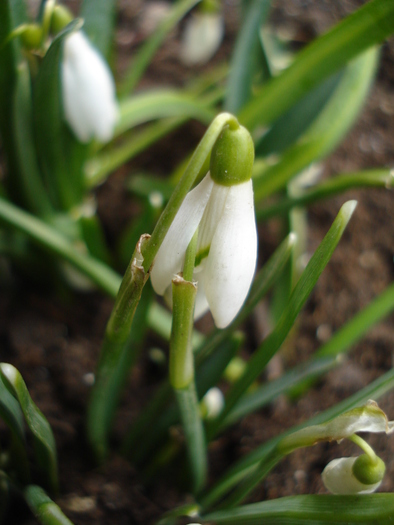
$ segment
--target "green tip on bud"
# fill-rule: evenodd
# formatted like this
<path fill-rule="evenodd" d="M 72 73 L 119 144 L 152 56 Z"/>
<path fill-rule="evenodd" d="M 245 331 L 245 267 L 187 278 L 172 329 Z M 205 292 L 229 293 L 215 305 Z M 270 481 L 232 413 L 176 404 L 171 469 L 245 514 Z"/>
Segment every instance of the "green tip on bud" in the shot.
<path fill-rule="evenodd" d="M 52 33 L 56 34 L 63 30 L 74 18 L 72 14 L 69 9 L 61 5 L 57 5 L 53 10 L 51 21 L 51 29 Z"/>
<path fill-rule="evenodd" d="M 40 48 L 42 37 L 42 28 L 37 24 L 27 24 L 24 28 L 23 32 L 21 33 L 21 37 L 23 48 L 31 50 Z"/>
<path fill-rule="evenodd" d="M 232 186 L 246 182 L 251 179 L 254 160 L 254 146 L 252 138 L 248 130 L 244 127 L 232 122 L 229 126 L 225 127 L 216 141 L 212 149 L 210 164 L 210 173 L 213 180 L 218 184 L 225 186 Z"/>
<path fill-rule="evenodd" d="M 372 485 L 378 483 L 383 479 L 386 469 L 385 464 L 382 459 L 376 456 L 376 459 L 374 460 L 366 454 L 362 454 L 364 455 L 360 455 L 354 463 L 352 468 L 353 474 L 357 479 L 357 480 L 366 485 Z"/>

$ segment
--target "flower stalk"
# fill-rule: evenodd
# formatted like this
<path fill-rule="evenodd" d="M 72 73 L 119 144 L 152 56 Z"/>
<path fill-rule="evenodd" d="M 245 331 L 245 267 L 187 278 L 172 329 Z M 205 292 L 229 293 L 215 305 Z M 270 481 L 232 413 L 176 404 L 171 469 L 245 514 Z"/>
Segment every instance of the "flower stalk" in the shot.
<path fill-rule="evenodd" d="M 186 252 L 183 276 L 177 275 L 172 282 L 173 308 L 173 320 L 170 344 L 170 382 L 175 394 L 181 416 L 193 481 L 193 490 L 196 494 L 204 485 L 207 471 L 207 457 L 205 436 L 195 384 L 194 365 L 194 359 L 191 341 L 191 336 L 193 328 L 194 308 L 197 291 L 197 284 L 192 282 L 198 235 L 198 229 L 189 244 Z"/>

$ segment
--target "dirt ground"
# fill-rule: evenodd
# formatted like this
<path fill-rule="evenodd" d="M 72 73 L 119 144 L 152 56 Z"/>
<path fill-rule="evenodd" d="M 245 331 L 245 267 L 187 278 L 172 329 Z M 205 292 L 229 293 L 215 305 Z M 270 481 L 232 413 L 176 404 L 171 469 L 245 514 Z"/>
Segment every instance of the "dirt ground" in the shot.
<path fill-rule="evenodd" d="M 106 465 L 99 469 L 94 467 L 84 441 L 84 416 L 89 390 L 89 374 L 94 370 L 106 321 L 111 311 L 112 301 L 100 292 L 56 294 L 25 282 L 14 275 L 11 281 L 2 282 L 0 298 L 0 338 L 1 360 L 15 365 L 24 377 L 32 397 L 52 425 L 58 448 L 61 492 L 57 502 L 76 525 L 151 525 L 166 511 L 185 502 L 185 495 L 170 474 L 158 475 L 149 485 L 129 462 L 114 453 Z M 392 282 L 394 270 L 393 262 L 394 216 L 393 195 L 389 190 L 367 190 L 351 192 L 308 209 L 309 231 L 308 252 L 313 253 L 329 228 L 342 203 L 349 199 L 358 199 L 358 206 L 346 232 L 301 315 L 296 336 L 275 361 L 275 370 L 283 370 L 306 359 L 327 338 Z M 210 447 L 211 479 L 217 478 L 227 466 L 277 433 L 322 411 L 354 393 L 390 369 L 393 364 L 394 329 L 392 315 L 367 334 L 355 347 L 341 366 L 328 374 L 302 398 L 295 402 L 283 397 L 267 408 L 247 417 L 215 441 Z M 324 176 L 366 168 L 392 165 L 394 126 L 394 41 L 390 39 L 382 48 L 382 63 L 367 105 L 355 127 L 340 147 L 324 164 Z M 201 126 L 193 123 L 159 143 L 154 156 L 145 153 L 125 169 L 118 170 L 98 192 L 99 212 L 112 243 L 135 213 L 134 205 L 124 186 L 126 177 L 135 167 L 148 169 L 164 175 L 170 171 L 182 154 L 182 147 L 193 147 L 203 131 Z M 253 495 L 251 501 L 290 495 L 325 492 L 319 474 L 330 459 L 356 452 L 354 447 L 345 443 L 318 446 L 295 453 L 278 465 Z M 302 46 L 363 2 L 316 0 L 279 0 L 274 3 L 272 22 L 290 37 L 295 47 Z M 149 29 L 149 9 L 157 8 L 163 3 L 120 0 L 117 42 L 120 57 L 119 70 L 123 69 L 123 61 L 140 43 Z M 180 65 L 177 56 L 179 45 L 179 31 L 174 31 L 148 71 L 143 85 L 180 85 L 197 73 Z M 156 379 L 145 351 L 141 360 L 133 372 L 122 402 L 122 418 L 134 419 L 155 389 Z M 386 462 L 387 473 L 379 491 L 392 491 L 394 487 L 394 439 L 377 435 L 367 438 Z M 225 1 L 226 39 L 213 63 L 219 63 L 228 55 L 237 25 L 237 1 Z M 275 224 L 260 225 L 260 266 L 277 243 Z M 6 520 L 7 525 L 30 525 L 37 522 L 17 499 Z M 255 340 L 261 337 L 262 309 L 258 310 L 246 327 Z M 394 420 L 394 392 L 378 402 Z M 147 345 L 165 347 L 165 343 L 151 335 Z M 117 432 L 122 431 L 122 422 L 117 423 Z"/>

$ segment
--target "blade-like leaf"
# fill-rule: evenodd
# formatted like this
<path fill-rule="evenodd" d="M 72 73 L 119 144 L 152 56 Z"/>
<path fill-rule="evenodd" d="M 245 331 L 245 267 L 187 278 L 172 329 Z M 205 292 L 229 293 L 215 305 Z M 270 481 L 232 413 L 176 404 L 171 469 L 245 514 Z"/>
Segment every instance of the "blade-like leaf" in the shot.
<path fill-rule="evenodd" d="M 20 47 L 18 39 L 7 40 L 10 34 L 16 27 L 26 22 L 26 8 L 24 0 L 2 0 L 0 3 L 0 132 L 6 164 L 10 173 L 18 174 L 19 168 L 19 160 L 13 138 L 14 136 L 14 120 L 13 115 L 14 95 L 16 86 L 17 72 L 18 65 L 22 59 Z M 6 183 L 8 190 L 15 199 L 22 199 L 17 183 L 18 177 L 14 177 L 8 176 Z"/>
<path fill-rule="evenodd" d="M 22 377 L 16 368 L 9 364 L 5 363 L 0 363 L 0 369 L 1 377 L 8 389 L 17 400 L 23 413 L 24 417 L 29 428 L 33 435 L 36 461 L 39 466 L 42 473 L 45 476 L 49 489 L 56 493 L 58 488 L 58 479 L 57 464 L 56 447 L 52 431 L 48 422 L 31 398 Z"/>
<path fill-rule="evenodd" d="M 11 433 L 10 447 L 9 454 L 10 454 L 11 466 L 16 468 L 18 473 L 18 481 L 25 483 L 29 481 L 29 469 L 26 446 L 23 418 L 23 414 L 18 402 L 10 393 L 5 386 L 0 375 L 0 416 L 9 429 Z"/>
<path fill-rule="evenodd" d="M 344 71 L 340 71 L 327 79 L 310 92 L 275 122 L 266 134 L 256 142 L 255 148 L 256 152 L 256 157 L 266 156 L 272 153 L 279 153 L 284 150 L 297 140 L 308 128 L 317 117 L 337 87 Z"/>
<path fill-rule="evenodd" d="M 41 525 L 73 525 L 71 521 L 66 517 L 58 506 L 52 501 L 41 487 L 34 485 L 30 485 L 25 489 L 24 494 L 27 503 Z"/>
<path fill-rule="evenodd" d="M 95 47 L 100 50 L 101 54 L 108 60 L 110 56 L 113 39 L 113 34 L 115 19 L 115 12 L 116 4 L 115 0 L 83 0 L 81 8 L 80 15 L 84 20 L 84 30 Z"/>
<path fill-rule="evenodd" d="M 81 174 L 80 156 L 83 156 L 84 147 L 79 144 L 65 124 L 63 113 L 61 77 L 60 72 L 64 39 L 72 32 L 81 27 L 81 20 L 76 19 L 72 22 L 54 39 L 41 64 L 34 86 L 33 110 L 36 144 L 39 158 L 44 174 L 47 187 L 53 202 L 62 209 L 67 209 L 81 202 L 83 188 Z"/>
<path fill-rule="evenodd" d="M 304 495 L 280 498 L 273 500 L 247 505 L 233 509 L 215 512 L 204 516 L 203 523 L 208 523 L 214 525 L 265 525 L 326 525 L 330 523 L 338 525 L 373 525 L 390 523 L 394 514 L 394 494 L 367 494 L 369 495 L 351 496 L 316 495 Z"/>
<path fill-rule="evenodd" d="M 120 118 L 116 126 L 115 133 L 115 137 L 138 125 L 156 119 L 170 117 L 183 117 L 194 118 L 207 125 L 212 121 L 215 116 L 215 112 L 207 107 L 207 104 L 198 101 L 192 96 L 173 90 L 166 90 L 146 92 L 144 92 L 123 100 L 120 104 Z"/>
<path fill-rule="evenodd" d="M 248 7 L 242 26 L 238 34 L 230 66 L 230 72 L 227 84 L 226 95 L 224 105 L 225 110 L 230 112 L 235 113 L 249 100 L 252 90 L 252 86 L 253 78 L 257 68 L 257 61 L 260 57 L 259 51 L 260 43 L 260 30 L 261 26 L 265 21 L 269 13 L 271 0 L 253 0 Z"/>
<path fill-rule="evenodd" d="M 254 128 L 258 125 L 268 125 L 283 114 L 308 92 L 325 79 L 340 69 L 351 60 L 368 48 L 380 43 L 394 32 L 394 3 L 390 0 L 372 0 L 346 18 L 327 33 L 316 40 L 299 53 L 293 64 L 280 75 L 274 78 L 262 88 L 254 98 L 243 109 L 239 115 L 240 121 L 249 128 Z"/>
<path fill-rule="evenodd" d="M 244 374 L 233 386 L 226 399 L 226 408 L 212 426 L 208 435 L 213 436 L 225 418 L 254 381 L 258 378 L 267 364 L 279 349 L 293 325 L 296 318 L 325 267 L 339 241 L 356 206 L 356 201 L 347 201 L 342 207 L 329 231 L 312 257 L 296 285 L 290 297 L 286 308 L 274 329 L 255 352 L 249 361 Z"/>
<path fill-rule="evenodd" d="M 313 162 L 321 159 L 333 150 L 343 138 L 353 124 L 364 103 L 375 74 L 378 57 L 378 50 L 373 48 L 354 60 L 346 69 L 335 91 L 323 110 L 297 143 L 287 149 L 277 164 L 267 168 L 261 177 L 256 178 L 254 183 L 255 193 L 255 200 L 257 201 L 284 187 L 290 179 Z"/>
<path fill-rule="evenodd" d="M 377 188 L 392 188 L 394 184 L 393 172 L 388 168 L 381 168 L 346 174 L 340 174 L 331 179 L 325 180 L 310 189 L 305 188 L 304 193 L 298 197 L 286 197 L 282 198 L 275 203 L 271 205 L 262 204 L 256 211 L 257 220 L 266 220 L 277 215 L 285 215 L 295 207 L 304 207 L 323 199 L 327 199 L 333 196 L 343 193 L 349 189 L 374 187 Z"/>

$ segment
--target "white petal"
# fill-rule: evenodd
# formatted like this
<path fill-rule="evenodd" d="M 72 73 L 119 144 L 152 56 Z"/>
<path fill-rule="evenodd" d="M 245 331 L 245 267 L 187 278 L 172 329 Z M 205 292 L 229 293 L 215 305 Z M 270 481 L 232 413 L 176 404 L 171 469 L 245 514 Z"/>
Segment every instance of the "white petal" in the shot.
<path fill-rule="evenodd" d="M 94 138 L 102 142 L 106 142 L 112 138 L 114 128 L 118 115 L 118 108 L 115 93 L 115 84 L 109 67 L 96 49 L 92 46 L 87 38 L 81 31 L 76 31 L 66 38 L 64 45 L 64 52 L 61 73 L 62 77 L 63 103 L 65 118 L 79 140 L 85 143 Z"/>
<path fill-rule="evenodd" d="M 231 188 L 214 183 L 213 185 L 211 194 L 203 215 L 199 228 L 198 244 L 197 249 L 197 255 L 202 250 L 209 249 L 214 235 L 223 214 L 228 196 Z"/>
<path fill-rule="evenodd" d="M 208 174 L 198 186 L 188 193 L 181 206 L 157 254 L 151 274 L 152 285 L 157 294 L 163 295 L 166 289 L 169 285 L 174 275 L 182 270 L 185 252 L 200 222 L 211 192 L 213 184 L 212 180 Z"/>
<path fill-rule="evenodd" d="M 230 324 L 244 303 L 250 287 L 256 267 L 257 251 L 257 236 L 254 209 L 252 181 L 233 186 L 230 188 L 223 213 L 212 240 L 209 255 L 205 262 L 204 275 L 204 287 L 210 309 L 217 327 L 223 328 Z"/>
<path fill-rule="evenodd" d="M 369 485 L 366 485 L 357 480 L 352 471 L 353 464 L 357 459 L 357 457 L 347 457 L 343 458 L 339 458 L 332 461 L 326 466 L 322 473 L 322 479 L 325 486 L 332 494 L 340 494 L 344 495 L 349 494 L 365 494 L 374 492 L 380 486 L 381 482 Z"/>
<path fill-rule="evenodd" d="M 212 57 L 219 47 L 223 38 L 224 30 L 224 24 L 222 15 L 218 13 L 196 13 L 191 17 L 186 26 L 181 49 L 180 59 L 185 65 L 204 64 Z"/>

